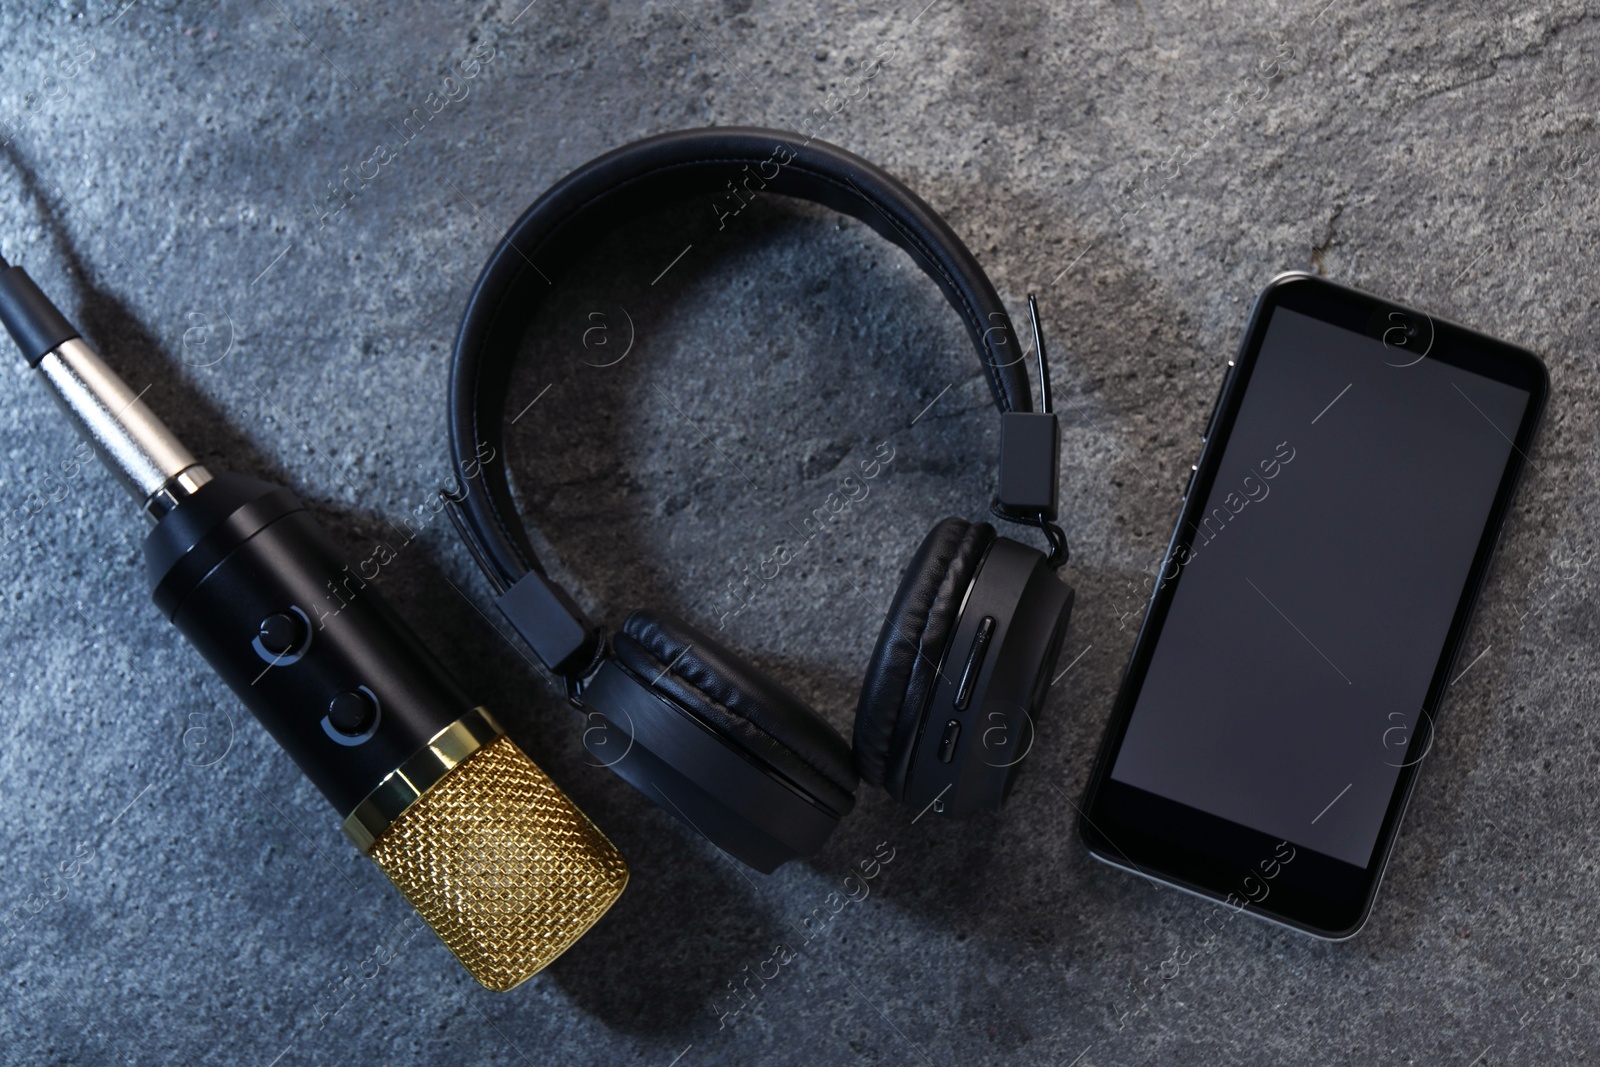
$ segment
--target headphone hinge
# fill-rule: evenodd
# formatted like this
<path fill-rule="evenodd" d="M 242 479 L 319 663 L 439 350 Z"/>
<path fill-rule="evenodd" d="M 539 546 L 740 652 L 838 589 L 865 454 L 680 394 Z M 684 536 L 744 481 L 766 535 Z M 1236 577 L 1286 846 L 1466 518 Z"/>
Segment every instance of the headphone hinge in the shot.
<path fill-rule="evenodd" d="M 584 710 L 586 706 L 583 700 L 584 692 L 608 657 L 610 650 L 610 638 L 607 630 L 603 626 L 595 631 L 595 643 L 593 656 L 582 670 L 572 675 L 562 675 L 567 700 L 575 709 Z"/>
<path fill-rule="evenodd" d="M 581 677 L 595 657 L 597 647 L 603 645 L 601 633 L 587 622 L 581 611 L 566 592 L 538 571 L 529 570 L 496 599 L 497 607 L 544 665 L 552 672 L 565 678 Z"/>

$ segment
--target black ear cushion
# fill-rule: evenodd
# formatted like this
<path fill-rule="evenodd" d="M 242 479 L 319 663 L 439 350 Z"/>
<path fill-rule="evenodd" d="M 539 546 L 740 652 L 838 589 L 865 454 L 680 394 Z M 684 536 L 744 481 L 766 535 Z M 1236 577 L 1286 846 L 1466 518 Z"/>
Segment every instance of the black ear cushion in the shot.
<path fill-rule="evenodd" d="M 629 616 L 613 642 L 614 653 L 627 668 L 684 707 L 759 762 L 769 764 L 841 817 L 852 809 L 858 779 L 850 751 L 843 738 L 797 696 L 698 629 L 669 613 L 640 610 Z"/>
<path fill-rule="evenodd" d="M 862 686 L 854 734 L 855 763 L 863 781 L 895 790 L 896 771 L 914 737 L 914 729 L 935 686 L 937 666 L 952 633 L 962 604 L 984 554 L 996 537 L 995 529 L 988 523 L 972 524 L 954 517 L 940 521 L 922 542 L 906 570 L 872 654 Z"/>

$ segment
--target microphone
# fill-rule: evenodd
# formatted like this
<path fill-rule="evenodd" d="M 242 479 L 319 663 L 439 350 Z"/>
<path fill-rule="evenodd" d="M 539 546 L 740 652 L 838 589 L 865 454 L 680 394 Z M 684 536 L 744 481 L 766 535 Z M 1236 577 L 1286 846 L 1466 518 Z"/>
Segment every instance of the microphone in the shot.
<path fill-rule="evenodd" d="M 241 474 L 209 472 L 108 366 L 23 270 L 0 259 L 0 320 L 87 440 L 155 524 L 143 546 L 151 597 L 339 812 L 349 839 L 375 862 L 475 979 L 492 990 L 508 990 L 539 971 L 584 934 L 616 900 L 627 882 L 627 865 L 607 838 L 467 694 L 369 584 L 351 571 L 334 544 L 291 491 Z M 338 603 L 337 611 L 316 610 L 317 603 Z"/>

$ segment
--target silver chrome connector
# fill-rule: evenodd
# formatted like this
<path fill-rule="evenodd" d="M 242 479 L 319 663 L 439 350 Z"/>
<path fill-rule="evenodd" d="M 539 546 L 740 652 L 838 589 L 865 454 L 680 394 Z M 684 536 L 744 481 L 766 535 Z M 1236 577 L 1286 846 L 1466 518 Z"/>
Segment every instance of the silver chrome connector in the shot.
<path fill-rule="evenodd" d="M 160 518 L 212 479 L 210 474 L 142 401 L 142 392 L 137 394 L 102 361 L 94 349 L 81 338 L 70 338 L 43 356 L 37 365 L 65 409 L 104 462 L 152 518 Z"/>

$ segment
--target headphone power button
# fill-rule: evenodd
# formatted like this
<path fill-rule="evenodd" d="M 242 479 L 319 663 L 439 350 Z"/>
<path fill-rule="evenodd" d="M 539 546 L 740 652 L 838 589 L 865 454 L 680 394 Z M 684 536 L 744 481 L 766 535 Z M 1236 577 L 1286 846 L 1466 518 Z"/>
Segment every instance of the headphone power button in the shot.
<path fill-rule="evenodd" d="M 951 719 L 947 723 L 939 745 L 938 757 L 941 762 L 948 764 L 952 762 L 961 730 L 961 725 L 957 720 Z"/>

